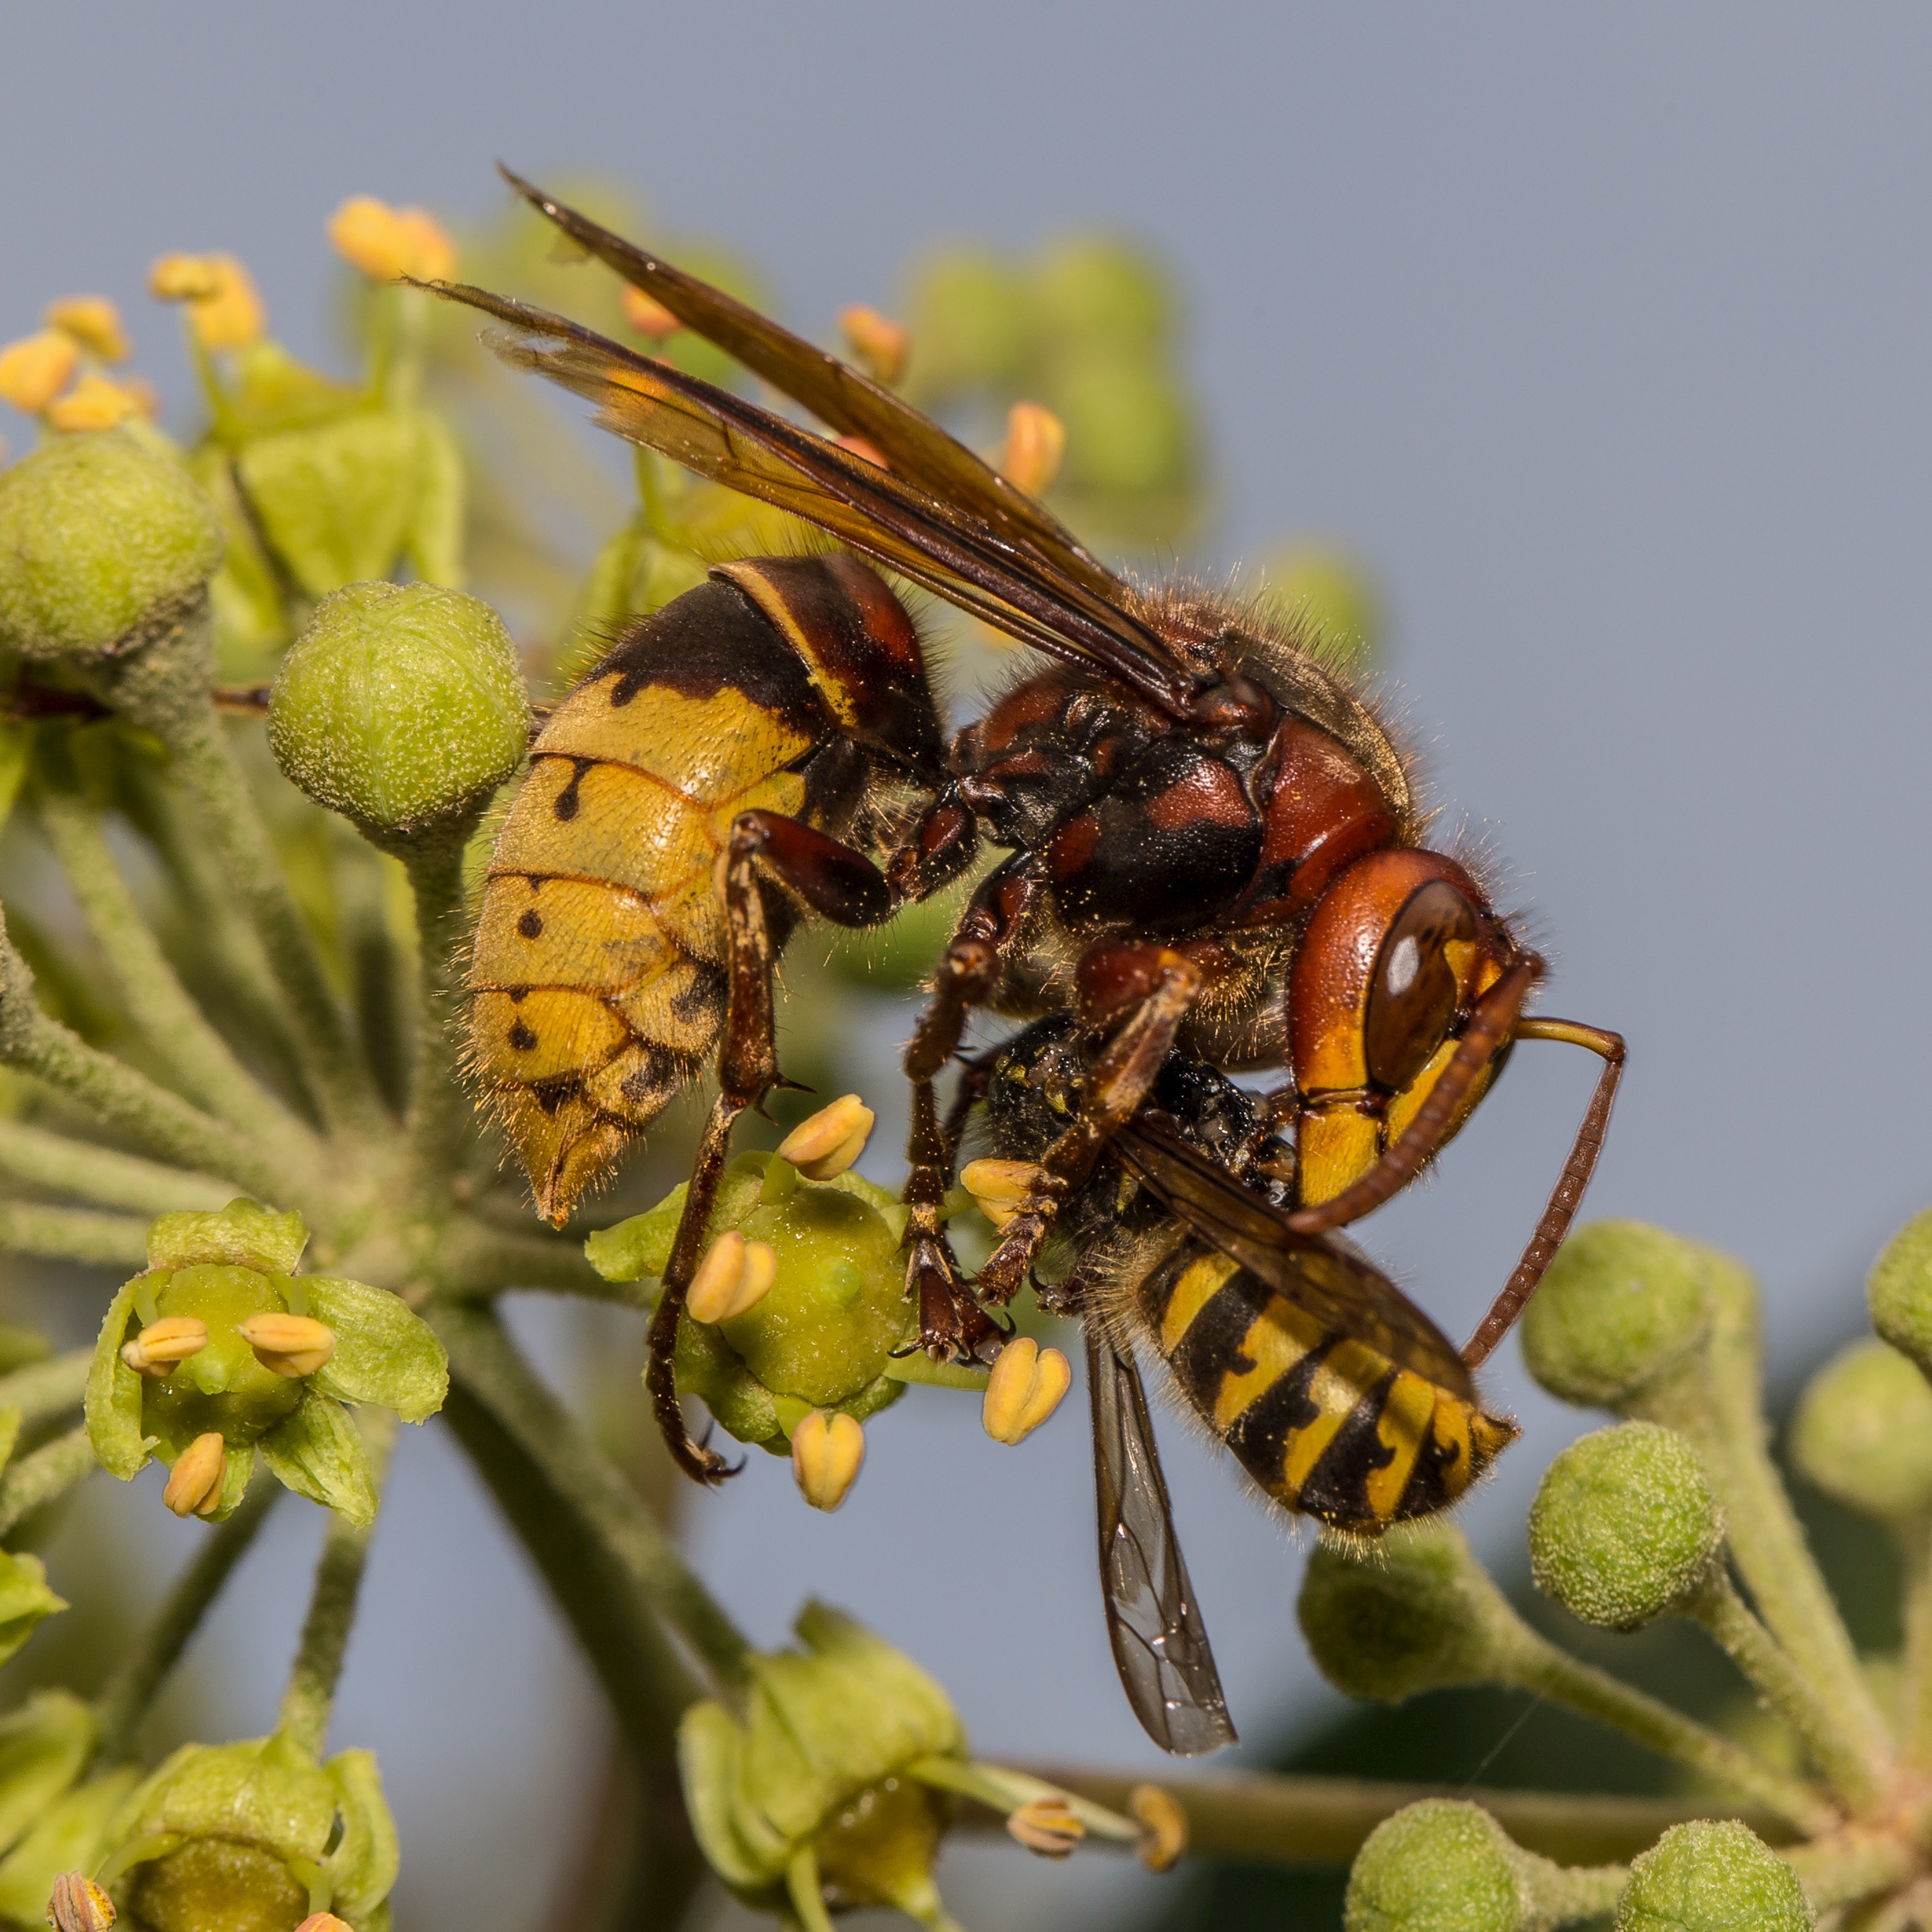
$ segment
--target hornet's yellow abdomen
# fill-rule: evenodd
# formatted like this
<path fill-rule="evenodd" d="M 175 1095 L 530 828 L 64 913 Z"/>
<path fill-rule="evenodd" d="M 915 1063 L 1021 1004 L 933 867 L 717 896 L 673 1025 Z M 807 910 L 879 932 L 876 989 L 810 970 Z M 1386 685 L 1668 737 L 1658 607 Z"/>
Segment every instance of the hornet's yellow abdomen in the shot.
<path fill-rule="evenodd" d="M 1328 1327 L 1219 1250 L 1186 1239 L 1132 1289 L 1133 1310 L 1191 1406 L 1266 1493 L 1288 1508 L 1340 1529 L 1377 1534 L 1394 1522 L 1430 1514 L 1455 1501 L 1517 1433 L 1514 1424 L 1490 1414 L 1468 1397 L 1398 1364 L 1363 1340 Z"/>
<path fill-rule="evenodd" d="M 560 1225 L 578 1196 L 710 1060 L 726 1018 L 728 934 L 718 865 L 741 812 L 772 812 L 839 836 L 854 814 L 861 771 L 812 641 L 826 629 L 862 625 L 890 593 L 853 559 L 825 557 L 738 563 L 634 625 L 556 711 L 532 747 L 531 770 L 504 820 L 491 860 L 469 970 L 470 1064 L 528 1172 L 540 1213 Z M 779 940 L 790 921 L 787 907 L 774 904 Z"/>

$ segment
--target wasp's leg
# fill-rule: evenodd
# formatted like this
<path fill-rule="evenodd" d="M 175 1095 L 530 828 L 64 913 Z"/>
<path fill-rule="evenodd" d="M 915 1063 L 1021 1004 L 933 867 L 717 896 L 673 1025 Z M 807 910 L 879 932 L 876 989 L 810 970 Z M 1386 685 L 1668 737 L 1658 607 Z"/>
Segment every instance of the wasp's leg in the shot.
<path fill-rule="evenodd" d="M 884 874 L 864 855 L 801 822 L 765 812 L 748 812 L 735 820 L 723 863 L 729 952 L 728 1016 L 718 1060 L 719 1093 L 706 1121 L 663 1279 L 661 1296 L 650 1332 L 646 1381 L 659 1428 L 677 1466 L 695 1480 L 714 1483 L 730 1472 L 724 1460 L 689 1437 L 676 1388 L 674 1358 L 679 1321 L 701 1254 L 736 1119 L 748 1107 L 756 1106 L 778 1080 L 772 981 L 775 951 L 767 922 L 762 880 L 776 880 L 821 915 L 846 926 L 883 923 L 896 909 L 896 897 Z"/>
<path fill-rule="evenodd" d="M 1042 881 L 1040 861 L 1029 854 L 1017 854 L 991 874 L 974 895 L 935 973 L 933 992 L 907 1051 L 904 1068 L 913 1088 L 908 1178 L 902 1198 L 909 1210 L 908 1292 L 919 1304 L 919 1344 L 937 1358 L 969 1359 L 1001 1331 L 978 1309 L 944 1234 L 939 1210 L 952 1180 L 955 1138 L 940 1118 L 933 1082 L 958 1052 L 969 1012 L 994 997 L 1006 963 Z"/>
<path fill-rule="evenodd" d="M 1106 1142 L 1136 1112 L 1153 1084 L 1204 983 L 1200 968 L 1184 954 L 1155 944 L 1112 945 L 1087 955 L 1080 963 L 1078 980 L 1083 1017 L 1097 1024 L 1126 1014 L 1085 1076 L 1076 1120 L 1049 1147 L 1037 1163 L 1042 1179 L 1039 1190 L 1022 1202 L 974 1286 L 982 1301 L 1002 1306 L 1011 1299 L 1029 1270 L 1061 1202 L 1088 1178 Z"/>

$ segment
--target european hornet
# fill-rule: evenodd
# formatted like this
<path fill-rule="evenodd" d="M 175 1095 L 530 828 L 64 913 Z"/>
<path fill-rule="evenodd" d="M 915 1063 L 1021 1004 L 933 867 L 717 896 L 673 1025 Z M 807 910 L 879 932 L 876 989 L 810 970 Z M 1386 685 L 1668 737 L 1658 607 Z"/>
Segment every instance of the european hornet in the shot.
<path fill-rule="evenodd" d="M 962 875 L 985 842 L 1010 854 L 974 890 L 941 959 L 904 1063 L 913 1090 L 907 1279 L 922 1346 L 938 1358 L 989 1358 L 1004 1339 L 998 1318 L 1068 1204 L 1115 1157 L 1190 1231 L 1172 1290 L 1202 1322 L 1233 1281 L 1318 1296 L 1318 1400 L 1368 1468 L 1404 1427 L 1437 1428 L 1402 1375 L 1479 1418 L 1470 1379 L 1526 1302 L 1566 1232 L 1598 1156 L 1624 1058 L 1616 1035 L 1522 1011 L 1545 969 L 1460 863 L 1426 847 L 1405 760 L 1370 708 L 1292 632 L 1263 614 L 1181 588 L 1143 591 L 1099 563 L 1041 505 L 885 387 L 509 175 L 513 186 L 576 243 L 829 428 L 836 441 L 554 315 L 466 285 L 430 285 L 508 325 L 498 352 L 593 401 L 604 428 L 824 531 L 842 550 L 720 564 L 706 583 L 630 626 L 544 725 L 494 854 L 470 976 L 472 1060 L 554 1222 L 680 1089 L 715 1064 L 718 1079 L 650 1333 L 647 1381 L 667 1444 L 687 1474 L 713 1481 L 725 1465 L 688 1435 L 675 1387 L 672 1351 L 737 1116 L 776 1086 L 773 964 L 802 919 L 874 926 Z M 1516 1269 L 1460 1354 L 1382 1276 L 1327 1236 L 1396 1193 L 1462 1125 L 1517 1040 L 1579 1044 L 1605 1063 L 1554 1193 Z M 964 1280 L 941 1228 L 964 1106 L 942 1119 L 934 1086 L 977 1012 L 1066 1017 L 1081 1071 L 979 1276 Z M 1273 1195 L 1137 1118 L 1176 1052 L 1210 1068 L 1281 1070 L 1260 1116 L 1276 1148 Z M 913 620 L 876 565 L 1056 661 L 1015 683 L 977 722 L 946 739 Z M 1178 1558 L 1149 1435 L 1118 1426 L 1132 1358 L 1115 1350 L 1102 1432 L 1102 1534 L 1146 1533 L 1150 1564 Z M 1449 1436 L 1418 1504 L 1451 1500 L 1510 1430 L 1489 1418 L 1494 1438 Z M 1407 1511 L 1393 1484 L 1366 1489 L 1358 1526 L 1376 1528 Z M 1158 1736 L 1162 1698 L 1127 1676 L 1138 1711 Z M 1184 1636 L 1158 1592 L 1150 1641 Z M 985 1055 L 969 1066 L 968 1101 L 992 1070 Z"/>

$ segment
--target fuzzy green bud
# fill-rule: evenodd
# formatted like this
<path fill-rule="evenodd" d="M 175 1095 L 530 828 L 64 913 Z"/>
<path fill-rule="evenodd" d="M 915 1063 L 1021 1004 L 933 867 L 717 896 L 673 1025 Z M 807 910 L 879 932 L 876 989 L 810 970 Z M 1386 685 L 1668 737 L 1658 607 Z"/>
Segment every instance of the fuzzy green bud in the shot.
<path fill-rule="evenodd" d="M 1932 1376 L 1932 1210 L 1927 1210 L 1909 1222 L 1886 1247 L 1875 1263 L 1868 1282 L 1868 1299 L 1874 1324 L 1879 1335 L 1916 1363 L 1922 1372 Z"/>
<path fill-rule="evenodd" d="M 1545 1474 L 1529 1514 L 1528 1532 L 1533 1576 L 1539 1588 L 1583 1622 L 1618 1630 L 1635 1629 L 1672 1610 L 1706 1580 L 1724 1538 L 1723 1519 L 1696 1448 L 1673 1431 L 1647 1422 L 1632 1422 L 1587 1435 L 1560 1454 Z"/>
<path fill-rule="evenodd" d="M 688 1310 L 680 1328 L 675 1363 L 680 1388 L 702 1397 L 720 1424 L 738 1440 L 788 1454 L 791 1432 L 812 1411 L 843 1412 L 862 1422 L 902 1394 L 909 1359 L 894 1357 L 911 1336 L 916 1313 L 904 1300 L 902 1242 L 905 1210 L 890 1194 L 849 1170 L 816 1183 L 777 1156 L 757 1151 L 738 1156 L 724 1176 L 706 1238 L 706 1253 L 734 1230 L 748 1247 L 764 1244 L 758 1298 L 715 1322 L 694 1319 Z M 681 1186 L 655 1209 L 591 1237 L 585 1252 L 606 1279 L 629 1281 L 660 1275 L 667 1262 L 686 1192 Z"/>
<path fill-rule="evenodd" d="M 221 538 L 213 508 L 184 470 L 117 430 L 60 437 L 0 474 L 0 646 L 38 658 L 120 656 L 174 628 L 201 598 L 221 556 Z"/>
<path fill-rule="evenodd" d="M 1408 1805 L 1377 1827 L 1359 1852 L 1351 1873 L 1345 1907 L 1344 1932 L 1544 1932 L 1608 1902 L 1608 1876 L 1601 1871 L 1568 1871 L 1516 1845 L 1490 1814 L 1472 1802 L 1430 1798 Z"/>
<path fill-rule="evenodd" d="M 326 597 L 284 659 L 273 688 L 268 723 L 268 740 L 285 774 L 311 797 L 379 840 L 407 836 L 466 818 L 518 768 L 528 748 L 529 700 L 514 646 L 496 614 L 479 599 L 428 584 L 358 583 Z"/>
<path fill-rule="evenodd" d="M 1851 1343 L 1814 1374 L 1804 1390 L 1792 1427 L 1790 1448 L 1794 1464 L 1807 1480 L 1846 1507 L 1882 1521 L 1898 1521 L 1932 1510 L 1932 1387 L 1914 1365 L 1887 1342 L 1870 1338 Z"/>
<path fill-rule="evenodd" d="M 744 1898 L 780 1909 L 778 1888 L 802 1848 L 812 1846 L 826 1891 L 839 1905 L 891 1905 L 931 1923 L 938 1908 L 929 1872 L 946 1815 L 943 1800 L 912 1776 L 912 1767 L 928 1759 L 964 1760 L 964 1736 L 944 1690 L 909 1659 L 838 1612 L 811 1603 L 794 1626 L 802 1648 L 754 1657 L 742 1721 L 717 1703 L 700 1702 L 686 1712 L 678 1732 L 680 1773 L 694 1832 L 712 1869 Z"/>
<path fill-rule="evenodd" d="M 1319 543 L 1286 546 L 1264 558 L 1260 574 L 1270 601 L 1306 636 L 1347 665 L 1358 666 L 1372 662 L 1382 648 L 1385 622 L 1381 598 L 1372 579 L 1358 560 L 1338 548 Z"/>
<path fill-rule="evenodd" d="M 1352 1697 L 1395 1703 L 1430 1689 L 1508 1680 L 1521 1628 L 1514 1611 L 1473 1556 L 1460 1529 L 1436 1519 L 1394 1528 L 1373 1546 L 1325 1536 L 1310 1558 L 1298 1604 L 1300 1625 L 1317 1666 L 1332 1686 Z"/>
<path fill-rule="evenodd" d="M 110 1832 L 113 1843 L 97 1876 L 114 1892 L 132 1932 L 208 1932 L 214 1927 L 288 1932 L 314 1912 L 331 1911 L 360 1932 L 377 1932 L 388 1922 L 385 1902 L 398 1867 L 396 1838 L 373 1756 L 352 1750 L 320 1765 L 283 1732 L 260 1740 L 215 1747 L 190 1744 L 175 1753 L 127 1799 Z"/>
<path fill-rule="evenodd" d="M 175 1470 L 184 1458 L 220 1457 L 170 1505 L 219 1520 L 240 1503 L 259 1454 L 283 1484 L 361 1524 L 373 1520 L 376 1498 L 362 1439 L 343 1405 L 374 1402 L 417 1423 L 440 1408 L 447 1384 L 446 1356 L 432 1332 L 392 1293 L 338 1277 L 294 1274 L 308 1233 L 298 1214 L 276 1215 L 243 1199 L 219 1213 L 164 1215 L 149 1231 L 149 1270 L 123 1285 L 104 1318 L 86 1388 L 86 1420 L 96 1456 L 113 1475 L 130 1480 L 155 1455 Z"/>
<path fill-rule="evenodd" d="M 1712 1313 L 1708 1251 L 1662 1230 L 1637 1222 L 1608 1221 L 1591 1224 L 1572 1233 L 1552 1262 L 1520 1324 L 1525 1360 L 1538 1382 L 1558 1399 L 1580 1406 L 1619 1408 L 1660 1376 L 1682 1364 L 1706 1338 Z"/>
<path fill-rule="evenodd" d="M 1745 1826 L 1736 1821 L 1696 1821 L 1672 1827 L 1652 1848 L 1636 1858 L 1617 1908 L 1616 1932 L 1809 1932 L 1816 1919 L 1796 1873 Z"/>
<path fill-rule="evenodd" d="M 912 347 L 908 383 L 924 398 L 945 397 L 984 386 L 1003 386 L 1020 380 L 1033 348 L 1033 322 L 1026 290 L 1020 277 L 1007 262 L 991 251 L 968 246 L 949 248 L 929 256 L 917 268 L 910 290 L 908 321 Z"/>
<path fill-rule="evenodd" d="M 1150 359 L 1164 350 L 1173 334 L 1173 301 L 1166 276 L 1144 250 L 1114 238 L 1096 235 L 1070 239 L 1058 245 L 1034 272 L 1032 290 L 1041 336 L 1058 350 L 1081 358 L 1096 352 Z"/>

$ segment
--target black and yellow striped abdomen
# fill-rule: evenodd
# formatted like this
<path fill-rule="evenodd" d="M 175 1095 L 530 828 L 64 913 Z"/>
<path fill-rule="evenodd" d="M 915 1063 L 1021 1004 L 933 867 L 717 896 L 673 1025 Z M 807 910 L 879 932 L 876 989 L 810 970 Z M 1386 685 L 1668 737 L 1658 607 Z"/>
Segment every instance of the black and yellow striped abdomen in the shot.
<path fill-rule="evenodd" d="M 718 865 L 739 814 L 758 808 L 844 836 L 864 776 L 838 676 L 856 638 L 904 619 L 883 584 L 850 558 L 830 556 L 735 564 L 634 626 L 554 712 L 533 746 L 531 770 L 502 825 L 490 866 L 470 968 L 470 1057 L 488 1105 L 503 1123 L 529 1174 L 541 1213 L 560 1225 L 578 1196 L 705 1066 L 716 1048 L 726 1015 L 728 936 Z"/>
<path fill-rule="evenodd" d="M 1186 1401 L 1264 1491 L 1287 1508 L 1340 1529 L 1376 1534 L 1394 1522 L 1430 1514 L 1454 1502 L 1516 1434 L 1516 1426 L 1340 1329 L 1328 1328 L 1220 1251 L 1186 1239 L 1131 1287 L 1130 1303 L 1139 1326 L 1168 1365 Z"/>

